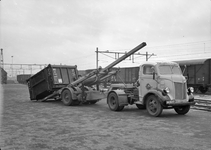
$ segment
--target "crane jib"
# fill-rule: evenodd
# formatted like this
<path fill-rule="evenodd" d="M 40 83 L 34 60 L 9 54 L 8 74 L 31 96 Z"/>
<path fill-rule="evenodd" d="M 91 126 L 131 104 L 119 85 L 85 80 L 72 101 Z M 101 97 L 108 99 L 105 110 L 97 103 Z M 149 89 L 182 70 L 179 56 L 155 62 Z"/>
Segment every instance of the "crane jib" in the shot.
<path fill-rule="evenodd" d="M 145 46 L 146 46 L 146 43 L 144 42 L 142 43 L 131 50 L 130 51 L 119 58 L 106 67 L 102 69 L 103 68 L 99 68 L 95 70 L 93 70 L 93 71 L 78 79 L 70 84 L 69 86 L 75 86 L 80 83 L 82 83 L 84 85 L 93 85 L 97 83 L 99 81 L 101 81 L 110 76 L 110 75 L 107 74 L 112 71 L 109 70 L 116 65 L 130 56 Z"/>
<path fill-rule="evenodd" d="M 146 46 L 146 43 L 144 42 L 142 43 L 136 47 L 134 48 L 130 51 L 115 61 L 100 71 L 101 72 L 102 72 L 109 69 L 113 67 L 117 64 L 119 63 L 133 54 L 145 46 Z"/>

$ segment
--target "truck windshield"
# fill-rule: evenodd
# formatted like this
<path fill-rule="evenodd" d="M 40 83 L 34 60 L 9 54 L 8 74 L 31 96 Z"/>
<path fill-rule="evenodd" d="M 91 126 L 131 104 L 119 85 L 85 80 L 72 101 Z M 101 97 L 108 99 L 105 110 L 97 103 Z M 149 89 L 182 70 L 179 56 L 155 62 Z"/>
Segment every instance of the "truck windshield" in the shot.
<path fill-rule="evenodd" d="M 181 75 L 181 71 L 179 67 L 174 65 L 160 65 L 159 68 L 160 74 L 164 75 L 173 74 Z"/>

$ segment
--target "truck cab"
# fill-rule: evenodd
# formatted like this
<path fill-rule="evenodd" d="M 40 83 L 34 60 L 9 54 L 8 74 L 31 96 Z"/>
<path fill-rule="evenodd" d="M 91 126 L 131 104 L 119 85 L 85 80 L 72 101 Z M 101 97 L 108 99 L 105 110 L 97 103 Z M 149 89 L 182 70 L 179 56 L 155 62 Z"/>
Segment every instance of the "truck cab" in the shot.
<path fill-rule="evenodd" d="M 163 109 L 167 109 L 172 108 L 179 114 L 185 114 L 190 110 L 190 105 L 194 105 L 193 88 L 187 89 L 187 85 L 186 78 L 182 74 L 182 72 L 178 64 L 173 62 L 145 62 L 140 65 L 138 81 L 133 85 L 123 85 L 123 84 L 111 86 L 107 98 L 107 102 L 110 109 L 115 111 L 122 110 L 125 105 L 132 104 L 136 104 L 138 108 L 146 108 L 149 114 L 153 116 L 160 116 L 163 110 Z M 114 105 L 119 105 L 115 107 Z"/>

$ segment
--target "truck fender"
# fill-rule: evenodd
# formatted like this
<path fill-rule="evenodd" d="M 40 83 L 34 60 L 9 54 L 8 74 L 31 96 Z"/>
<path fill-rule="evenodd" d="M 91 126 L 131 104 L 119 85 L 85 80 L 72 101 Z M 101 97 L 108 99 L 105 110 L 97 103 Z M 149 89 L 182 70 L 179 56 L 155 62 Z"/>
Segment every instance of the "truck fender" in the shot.
<path fill-rule="evenodd" d="M 110 93 L 115 93 L 116 94 L 118 98 L 119 106 L 129 105 L 128 104 L 128 98 L 126 93 L 122 90 L 114 90 L 110 91 L 107 95 L 107 104 L 108 102 L 108 97 Z"/>
<path fill-rule="evenodd" d="M 158 97 L 158 99 L 162 106 L 165 106 L 164 102 L 167 100 L 171 100 L 170 99 L 168 95 L 164 97 L 161 92 L 160 92 L 156 90 L 153 90 L 149 92 L 143 97 L 144 104 L 145 106 L 147 98 L 151 95 L 154 95 Z"/>

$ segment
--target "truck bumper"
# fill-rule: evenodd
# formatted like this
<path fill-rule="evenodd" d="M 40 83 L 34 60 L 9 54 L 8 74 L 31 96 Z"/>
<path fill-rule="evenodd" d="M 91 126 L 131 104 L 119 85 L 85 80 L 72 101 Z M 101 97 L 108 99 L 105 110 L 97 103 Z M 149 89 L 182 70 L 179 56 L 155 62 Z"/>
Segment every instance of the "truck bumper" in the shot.
<path fill-rule="evenodd" d="M 167 101 L 166 100 L 165 105 L 170 106 L 180 106 L 191 105 L 195 105 L 194 97 L 191 93 L 189 96 L 188 94 L 188 101 L 186 100 L 173 100 Z"/>
<path fill-rule="evenodd" d="M 166 101 L 166 106 L 180 106 L 191 105 L 195 105 L 195 102 L 193 101 L 187 101 L 189 102 L 185 101 L 187 102 L 183 102 L 180 100 L 175 100 L 171 101 Z"/>

